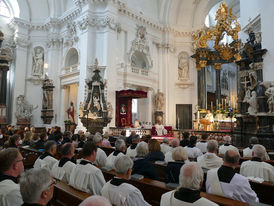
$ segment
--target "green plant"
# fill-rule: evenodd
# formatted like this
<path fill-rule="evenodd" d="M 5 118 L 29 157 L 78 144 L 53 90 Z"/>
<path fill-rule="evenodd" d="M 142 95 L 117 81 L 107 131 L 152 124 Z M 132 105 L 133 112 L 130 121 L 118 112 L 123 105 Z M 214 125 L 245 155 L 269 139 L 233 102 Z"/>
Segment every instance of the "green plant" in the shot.
<path fill-rule="evenodd" d="M 71 124 L 71 120 L 65 120 L 64 123 L 67 124 Z"/>

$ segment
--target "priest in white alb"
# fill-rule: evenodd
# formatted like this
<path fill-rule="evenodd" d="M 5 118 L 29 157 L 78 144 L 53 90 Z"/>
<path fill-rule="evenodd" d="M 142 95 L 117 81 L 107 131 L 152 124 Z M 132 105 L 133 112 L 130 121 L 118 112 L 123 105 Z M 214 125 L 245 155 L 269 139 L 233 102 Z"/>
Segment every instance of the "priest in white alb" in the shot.
<path fill-rule="evenodd" d="M 161 148 L 161 153 L 162 151 L 164 155 L 165 154 L 172 149 L 169 144 L 170 142 L 168 138 L 166 136 L 163 140 L 163 144 L 162 142 L 160 146 Z"/>
<path fill-rule="evenodd" d="M 178 138 L 174 138 L 171 142 L 171 146 L 172 146 L 171 150 L 166 153 L 165 156 L 165 162 L 167 163 L 173 161 L 174 161 L 172 157 L 172 153 L 174 149 L 180 145 L 180 142 Z"/>
<path fill-rule="evenodd" d="M 200 196 L 200 189 L 202 185 L 203 181 L 204 174 L 202 169 L 201 168 L 197 163 L 193 162 L 189 163 L 187 163 L 182 166 L 180 171 L 179 180 L 179 185 L 180 185 L 177 189 L 163 194 L 161 198 L 160 205 L 161 206 L 200 206 L 206 205 L 207 206 L 216 206 L 218 205 L 205 198 Z"/>
<path fill-rule="evenodd" d="M 103 138 L 101 134 L 98 131 L 93 137 L 93 142 L 97 145 L 97 149 L 96 158 L 94 162 L 95 165 L 102 167 L 104 167 L 106 164 L 107 155 L 106 155 L 105 151 L 98 147 L 102 147 L 102 142 Z"/>
<path fill-rule="evenodd" d="M 128 147 L 126 151 L 126 155 L 130 157 L 132 159 L 134 159 L 137 154 L 136 152 L 136 148 L 138 144 L 140 141 L 140 136 L 138 135 L 134 135 L 132 138 L 132 144 Z"/>
<path fill-rule="evenodd" d="M 245 161 L 241 164 L 240 173 L 241 174 L 246 177 L 250 177 L 250 176 L 254 177 L 258 177 L 264 179 L 262 180 L 267 181 L 274 182 L 274 168 L 271 164 L 261 161 L 264 159 L 266 151 L 264 146 L 257 144 L 253 146 L 252 151 L 253 151 L 252 154 L 253 156 L 251 160 Z"/>
<path fill-rule="evenodd" d="M 149 204 L 145 201 L 141 192 L 139 189 L 132 185 L 127 182 L 130 179 L 133 165 L 133 161 L 127 156 L 121 156 L 119 157 L 118 157 L 114 164 L 115 168 L 116 176 L 108 182 L 106 183 L 102 189 L 102 196 L 108 199 L 111 203 L 112 204 L 116 206 L 147 206 L 151 205 Z"/>
<path fill-rule="evenodd" d="M 243 157 L 252 157 L 252 149 L 255 144 L 259 144 L 259 141 L 257 137 L 251 137 L 249 140 L 250 145 L 247 148 L 243 149 Z M 262 160 L 270 160 L 270 158 L 267 152 L 265 150 L 265 154 Z"/>
<path fill-rule="evenodd" d="M 224 145 L 221 145 L 219 148 L 219 155 L 223 155 L 227 152 L 226 151 L 230 150 L 234 150 L 235 151 L 239 154 L 239 152 L 238 148 L 237 148 L 231 144 L 231 137 L 229 136 L 225 136 L 223 137 L 224 143 Z"/>
<path fill-rule="evenodd" d="M 70 175 L 72 171 L 76 166 L 76 165 L 73 159 L 75 148 L 73 144 L 71 143 L 65 143 L 62 147 L 61 149 L 62 157 L 59 161 L 55 163 L 51 171 L 51 175 L 55 178 L 67 183 L 69 183 L 70 177 Z"/>
<path fill-rule="evenodd" d="M 83 157 L 72 171 L 70 178 L 69 185 L 70 185 L 82 191 L 92 194 L 97 195 L 101 195 L 101 190 L 104 184 L 105 184 L 105 180 L 103 175 L 100 169 L 93 165 L 93 163 L 96 158 L 97 146 L 93 143 L 89 141 L 84 145 L 83 152 Z"/>
<path fill-rule="evenodd" d="M 107 158 L 106 165 L 107 168 L 115 169 L 114 167 L 114 163 L 118 157 L 119 158 L 120 156 L 124 156 L 127 148 L 126 147 L 125 141 L 122 139 L 117 139 L 115 142 L 115 151 L 110 154 Z"/>
<path fill-rule="evenodd" d="M 51 170 L 53 166 L 58 160 L 54 158 L 54 156 L 56 153 L 57 145 L 55 141 L 50 140 L 45 143 L 45 149 L 44 153 L 40 156 L 39 156 L 35 162 L 33 167 L 36 168 L 45 168 L 49 170 Z"/>
<path fill-rule="evenodd" d="M 207 143 L 207 153 L 203 154 L 203 155 L 198 157 L 197 159 L 197 163 L 203 168 L 209 169 L 218 168 L 222 166 L 223 162 L 222 158 L 219 157 L 215 154 L 217 154 L 218 146 L 218 142 L 215 140 L 209 140 Z"/>
<path fill-rule="evenodd" d="M 238 153 L 233 150 L 228 150 L 224 156 L 224 163 L 221 167 L 216 169 L 212 169 L 207 172 L 206 188 L 206 192 L 212 194 L 222 196 L 236 200 L 249 203 L 260 202 L 256 194 L 252 189 L 247 178 L 241 175 L 236 173 L 234 169 L 238 165 L 239 157 Z"/>

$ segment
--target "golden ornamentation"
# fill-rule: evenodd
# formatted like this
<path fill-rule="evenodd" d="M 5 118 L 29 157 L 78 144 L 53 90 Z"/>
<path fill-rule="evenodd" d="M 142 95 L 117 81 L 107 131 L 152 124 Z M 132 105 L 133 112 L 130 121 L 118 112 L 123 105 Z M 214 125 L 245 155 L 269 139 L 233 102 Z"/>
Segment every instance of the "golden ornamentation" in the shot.
<path fill-rule="evenodd" d="M 221 69 L 221 65 L 223 64 L 219 63 L 215 63 L 214 66 L 216 70 L 220 70 Z"/>

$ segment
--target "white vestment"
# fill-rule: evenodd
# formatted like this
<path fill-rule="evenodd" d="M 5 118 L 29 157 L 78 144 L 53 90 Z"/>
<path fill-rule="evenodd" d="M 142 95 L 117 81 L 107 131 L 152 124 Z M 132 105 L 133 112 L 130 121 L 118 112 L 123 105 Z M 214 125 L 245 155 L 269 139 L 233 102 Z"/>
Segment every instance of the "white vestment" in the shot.
<path fill-rule="evenodd" d="M 119 158 L 120 156 L 124 156 L 125 155 L 121 152 L 116 156 L 114 156 L 114 152 L 113 152 L 107 157 L 106 166 L 106 167 L 110 168 L 115 169 L 114 167 L 114 163 L 118 157 Z"/>
<path fill-rule="evenodd" d="M 23 203 L 22 197 L 21 196 L 19 184 L 14 183 L 12 180 L 8 179 L 7 179 L 0 182 L 0 205 L 3 206 L 21 206 Z"/>
<path fill-rule="evenodd" d="M 202 153 L 206 153 L 207 151 L 207 142 L 198 142 L 196 145 L 196 147 L 200 149 Z"/>
<path fill-rule="evenodd" d="M 98 166 L 104 167 L 106 164 L 107 157 L 106 153 L 102 149 L 98 147 L 97 149 L 96 158 L 94 162 L 93 163 Z"/>
<path fill-rule="evenodd" d="M 70 161 L 68 161 L 61 167 L 57 166 L 59 165 L 59 161 L 55 163 L 51 171 L 52 176 L 55 178 L 67 183 L 69 183 L 70 177 L 70 175 L 75 166 L 77 165 Z"/>
<path fill-rule="evenodd" d="M 207 172 L 206 187 L 206 192 L 212 194 L 224 196 L 228 198 L 244 202 L 248 202 L 249 203 L 254 202 L 258 202 L 259 200 L 257 197 L 256 193 L 252 190 L 248 180 L 247 178 L 239 174 L 235 173 L 233 177 L 229 183 L 219 181 L 219 179 L 217 173 L 218 169 L 212 169 Z"/>
<path fill-rule="evenodd" d="M 131 147 L 128 147 L 126 153 L 126 155 L 132 159 L 134 159 L 136 156 L 137 155 L 136 148 L 135 149 L 131 149 Z"/>
<path fill-rule="evenodd" d="M 247 148 L 243 149 L 243 157 L 252 157 L 252 148 L 251 150 L 248 146 Z M 265 156 L 264 160 L 270 160 L 270 158 L 267 152 L 265 152 Z"/>
<path fill-rule="evenodd" d="M 238 148 L 234 147 L 236 146 L 231 145 L 225 146 L 227 145 L 221 145 L 219 148 L 219 155 L 224 155 L 226 151 L 231 150 L 233 150 L 236 151 L 240 156 Z"/>
<path fill-rule="evenodd" d="M 173 162 L 174 161 L 172 157 L 172 153 L 174 149 L 173 147 L 172 149 L 165 154 L 165 161 L 166 163 L 171 162 Z"/>
<path fill-rule="evenodd" d="M 241 164 L 240 173 L 242 175 L 246 177 L 250 177 L 250 176 L 262 178 L 266 181 L 274 182 L 274 167 L 271 165 L 265 162 L 254 161 L 248 160 L 250 161 L 245 161 Z"/>
<path fill-rule="evenodd" d="M 202 167 L 207 169 L 220 168 L 223 163 L 223 162 L 222 158 L 218 157 L 215 153 L 206 153 L 203 155 L 198 157 L 197 159 L 197 163 Z"/>
<path fill-rule="evenodd" d="M 201 151 L 201 150 L 196 147 L 190 147 L 186 146 L 185 149 L 187 150 L 188 158 L 197 158 L 199 156 L 203 155 Z"/>
<path fill-rule="evenodd" d="M 96 195 L 100 195 L 101 194 L 101 190 L 104 184 L 105 184 L 105 180 L 103 175 L 100 169 L 99 169 L 90 163 L 83 165 L 81 164 L 77 164 L 75 168 L 73 169 L 71 174 L 70 177 L 69 185 L 70 185 L 82 191 L 92 194 Z"/>
<path fill-rule="evenodd" d="M 164 128 L 165 130 L 164 125 L 162 125 L 156 124 L 155 127 L 155 131 L 156 129 L 157 136 L 162 136 L 163 134 L 163 132 Z"/>
<path fill-rule="evenodd" d="M 187 202 L 174 198 L 174 194 L 175 190 L 168 192 L 163 194 L 161 198 L 160 206 L 194 206 L 215 206 L 219 205 L 207 199 L 202 197 L 196 201 L 192 203 Z"/>
<path fill-rule="evenodd" d="M 142 194 L 139 189 L 130 184 L 126 183 L 123 183 L 118 186 L 114 185 L 110 183 L 112 181 L 110 181 L 106 183 L 102 189 L 102 196 L 108 199 L 111 203 L 112 204 L 116 206 L 151 206 L 144 199 Z"/>
<path fill-rule="evenodd" d="M 43 159 L 40 159 L 40 157 L 38 158 L 37 159 L 34 164 L 33 167 L 36 168 L 45 168 L 49 170 L 50 172 L 52 168 L 55 163 L 59 161 L 55 159 L 55 158 L 51 156 L 47 156 Z"/>
<path fill-rule="evenodd" d="M 164 155 L 165 154 L 173 148 L 171 147 L 167 144 L 165 143 L 163 143 L 159 146 L 161 147 L 161 151 Z"/>

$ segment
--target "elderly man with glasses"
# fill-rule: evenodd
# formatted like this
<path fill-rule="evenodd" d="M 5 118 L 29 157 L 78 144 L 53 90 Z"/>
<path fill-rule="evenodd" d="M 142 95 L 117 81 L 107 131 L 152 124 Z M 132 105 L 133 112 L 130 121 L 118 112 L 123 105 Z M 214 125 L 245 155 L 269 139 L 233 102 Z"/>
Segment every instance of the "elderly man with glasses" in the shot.
<path fill-rule="evenodd" d="M 15 148 L 9 148 L 5 150 L 0 152 L 0 206 L 20 205 L 23 203 L 22 198 L 20 192 L 19 186 L 17 183 L 17 179 L 18 177 L 21 173 L 23 169 L 23 158 L 20 152 Z"/>
<path fill-rule="evenodd" d="M 46 206 L 53 196 L 54 186 L 57 182 L 50 176 L 50 172 L 46 169 L 35 169 L 35 168 L 27 171 L 23 173 L 20 179 L 20 189 L 24 203 L 22 206 L 35 206 L 39 205 Z"/>

